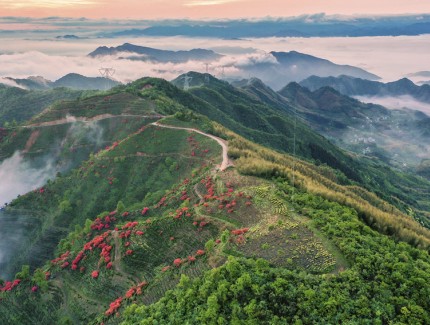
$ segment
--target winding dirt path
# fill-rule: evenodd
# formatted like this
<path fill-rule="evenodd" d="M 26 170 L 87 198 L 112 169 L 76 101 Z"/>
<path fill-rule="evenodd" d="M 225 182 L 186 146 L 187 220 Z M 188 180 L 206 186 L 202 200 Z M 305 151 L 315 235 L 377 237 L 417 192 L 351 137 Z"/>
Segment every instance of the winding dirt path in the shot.
<path fill-rule="evenodd" d="M 22 152 L 23 153 L 28 153 L 31 148 L 35 143 L 40 134 L 40 130 L 36 130 L 32 132 L 29 138 L 26 143 L 25 148 Z"/>
<path fill-rule="evenodd" d="M 207 137 L 208 137 L 218 142 L 222 148 L 222 162 L 219 169 L 223 171 L 228 167 L 233 165 L 233 163 L 229 160 L 228 155 L 228 145 L 227 141 L 213 135 L 206 133 L 203 132 L 197 129 L 191 128 L 172 126 L 160 124 L 158 122 L 154 122 L 150 124 L 159 127 L 172 129 L 185 130 L 195 132 Z"/>
<path fill-rule="evenodd" d="M 107 119 L 119 117 L 130 117 L 153 118 L 162 118 L 165 116 L 159 114 L 149 115 L 137 115 L 123 114 L 119 115 L 107 114 L 101 114 L 90 118 L 84 117 L 74 117 L 72 116 L 52 121 L 37 123 L 21 126 L 25 128 L 42 127 L 53 126 L 72 123 L 77 122 L 82 122 L 87 123 Z"/>

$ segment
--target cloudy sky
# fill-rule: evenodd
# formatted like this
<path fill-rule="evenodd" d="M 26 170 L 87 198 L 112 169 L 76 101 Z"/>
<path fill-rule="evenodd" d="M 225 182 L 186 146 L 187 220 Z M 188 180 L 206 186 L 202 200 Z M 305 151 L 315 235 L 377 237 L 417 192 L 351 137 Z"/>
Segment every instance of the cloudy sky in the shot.
<path fill-rule="evenodd" d="M 0 16 L 16 16 L 39 17 L 56 16 L 67 17 L 110 18 L 135 18 L 143 19 L 176 18 L 189 18 L 193 19 L 214 18 L 266 17 L 265 16 L 281 17 L 324 12 L 328 14 L 343 14 L 347 15 L 362 14 L 375 15 L 402 14 L 411 13 L 415 14 L 430 13 L 430 1 L 425 0 L 285 0 L 0 0 Z"/>

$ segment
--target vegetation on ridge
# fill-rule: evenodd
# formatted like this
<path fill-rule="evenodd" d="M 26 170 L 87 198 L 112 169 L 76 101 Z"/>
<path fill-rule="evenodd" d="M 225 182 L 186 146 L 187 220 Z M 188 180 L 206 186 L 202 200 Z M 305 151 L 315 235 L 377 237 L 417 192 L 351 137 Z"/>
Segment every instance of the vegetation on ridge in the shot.
<path fill-rule="evenodd" d="M 220 146 L 208 137 L 188 131 L 163 128 L 152 125 L 139 127 L 95 155 L 75 169 L 50 182 L 38 191 L 26 194 L 13 202 L 9 208 L 41 211 L 42 231 L 50 227 L 67 230 L 48 262 L 37 261 L 38 269 L 34 271 L 25 266 L 12 280 L 0 284 L 0 322 L 6 324 L 26 323 L 155 324 L 209 323 L 302 324 L 347 322 L 425 324 L 430 322 L 430 279 L 429 232 L 399 209 L 359 186 L 340 170 L 323 164 L 318 165 L 259 145 L 197 113 L 212 106 L 159 80 L 145 79 L 128 86 L 122 86 L 113 91 L 126 91 L 135 101 L 137 96 L 158 114 L 175 114 L 159 122 L 189 128 L 199 128 L 228 140 L 229 154 L 235 167 L 221 172 L 214 167 L 220 160 Z M 49 244 L 51 250 L 58 237 Z"/>

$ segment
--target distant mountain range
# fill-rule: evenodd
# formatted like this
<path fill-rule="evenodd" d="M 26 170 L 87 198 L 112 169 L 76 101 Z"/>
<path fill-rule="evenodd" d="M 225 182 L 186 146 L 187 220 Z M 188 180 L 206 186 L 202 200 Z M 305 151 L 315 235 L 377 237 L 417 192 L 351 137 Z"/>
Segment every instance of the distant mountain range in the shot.
<path fill-rule="evenodd" d="M 418 86 L 408 79 L 404 78 L 394 82 L 385 83 L 361 79 L 343 75 L 338 77 L 326 77 L 312 76 L 300 82 L 301 85 L 312 91 L 314 91 L 322 87 L 332 87 L 344 95 L 353 96 L 389 97 L 394 97 L 408 95 L 419 101 L 426 103 L 430 103 L 430 85 L 426 85 Z"/>
<path fill-rule="evenodd" d="M 160 21 L 145 28 L 137 28 L 111 32 L 101 32 L 99 36 L 108 37 L 174 36 L 203 37 L 209 37 L 230 39 L 264 37 L 347 37 L 417 35 L 430 33 L 430 15 L 389 16 L 379 17 L 352 17 L 328 16 L 324 14 L 316 14 L 282 19 L 247 20 L 203 21 L 189 21 L 185 20 L 169 21 Z"/>
<path fill-rule="evenodd" d="M 157 49 L 135 45 L 128 43 L 123 44 L 123 45 L 115 47 L 110 47 L 102 46 L 87 55 L 91 57 L 95 57 L 111 55 L 115 55 L 119 53 L 130 53 L 130 56 L 125 56 L 124 59 L 149 61 L 164 62 L 175 62 L 177 63 L 191 61 L 212 61 L 217 60 L 223 56 L 210 50 L 202 49 L 194 49 L 187 51 L 174 51 Z"/>
<path fill-rule="evenodd" d="M 61 87 L 65 87 L 77 90 L 104 90 L 109 89 L 119 84 L 119 82 L 108 78 L 100 77 L 88 77 L 78 74 L 74 73 L 70 73 L 53 82 L 39 76 L 32 76 L 24 79 L 6 78 L 5 79 L 12 82 L 7 84 L 10 85 L 16 84 L 16 86 L 31 90 L 43 90 L 57 88 Z"/>
<path fill-rule="evenodd" d="M 277 52 L 273 51 L 264 56 L 251 57 L 247 60 L 239 60 L 222 66 L 227 67 L 234 67 L 236 71 L 235 75 L 229 77 L 239 80 L 250 75 L 258 78 L 274 89 L 279 89 L 288 82 L 296 81 L 300 81 L 312 75 L 317 75 L 322 77 L 331 76 L 348 75 L 360 78 L 374 80 L 381 79 L 377 76 L 360 68 L 348 65 L 338 65 L 328 60 L 305 54 L 294 51 L 286 52 Z M 187 51 L 174 51 L 157 49 L 127 43 L 116 47 L 110 47 L 102 46 L 87 55 L 91 57 L 101 57 L 111 55 L 121 55 L 120 59 L 149 61 L 166 63 L 164 62 L 183 63 L 192 60 L 197 61 L 210 62 L 214 65 L 218 65 L 217 61 L 224 56 L 208 49 L 194 49 Z"/>
<path fill-rule="evenodd" d="M 279 89 L 288 82 L 296 81 L 300 81 L 312 75 L 316 75 L 321 77 L 345 75 L 350 75 L 359 78 L 374 80 L 380 79 L 379 77 L 360 68 L 348 65 L 338 65 L 328 60 L 305 54 L 294 51 L 288 52 L 269 52 L 275 59 L 275 61 L 269 61 L 261 63 L 257 63 L 240 67 L 249 75 L 255 76 L 260 79 L 265 83 L 275 89 Z"/>

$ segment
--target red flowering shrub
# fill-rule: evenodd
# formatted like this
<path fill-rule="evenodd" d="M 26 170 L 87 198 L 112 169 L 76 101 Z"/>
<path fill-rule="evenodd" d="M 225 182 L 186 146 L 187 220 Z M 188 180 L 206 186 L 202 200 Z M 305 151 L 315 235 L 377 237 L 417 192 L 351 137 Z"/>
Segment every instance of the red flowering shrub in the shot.
<path fill-rule="evenodd" d="M 59 257 L 51 261 L 52 264 L 58 264 L 59 262 L 63 262 L 69 257 L 70 253 L 68 250 L 67 252 L 66 252 Z"/>
<path fill-rule="evenodd" d="M 168 271 L 170 268 L 170 266 L 166 266 L 164 267 L 163 267 L 161 271 L 164 272 Z"/>
<path fill-rule="evenodd" d="M 19 285 L 21 281 L 20 279 L 15 279 L 15 280 L 11 282 L 12 281 L 7 281 L 5 282 L 3 288 L 1 285 L 0 288 L 0 292 L 12 291 L 15 287 Z"/>
<path fill-rule="evenodd" d="M 176 267 L 179 267 L 182 263 L 182 262 L 181 258 L 178 258 L 174 260 L 173 263 Z"/>
<path fill-rule="evenodd" d="M 130 298 L 134 295 L 136 290 L 134 289 L 136 288 L 130 288 L 127 292 L 125 296 L 126 298 Z"/>
<path fill-rule="evenodd" d="M 96 279 L 96 277 L 97 279 L 99 275 L 99 271 L 98 270 L 94 270 L 91 274 L 92 278 Z"/>
<path fill-rule="evenodd" d="M 243 228 L 241 229 L 232 230 L 231 233 L 231 234 L 236 235 L 240 235 L 244 234 L 249 231 L 249 228 Z"/>
<path fill-rule="evenodd" d="M 188 262 L 192 263 L 192 262 L 196 261 L 196 258 L 193 256 L 188 256 Z"/>
<path fill-rule="evenodd" d="M 205 251 L 203 250 L 197 250 L 196 254 L 197 256 L 201 256 L 205 254 Z"/>
<path fill-rule="evenodd" d="M 121 306 L 121 303 L 123 299 L 124 298 L 120 297 L 119 298 L 115 300 L 115 301 L 111 303 L 109 308 L 105 313 L 106 316 L 109 316 L 116 312 Z"/>

